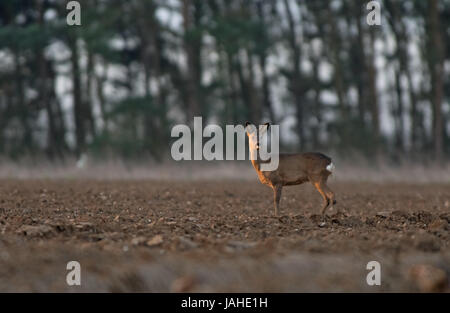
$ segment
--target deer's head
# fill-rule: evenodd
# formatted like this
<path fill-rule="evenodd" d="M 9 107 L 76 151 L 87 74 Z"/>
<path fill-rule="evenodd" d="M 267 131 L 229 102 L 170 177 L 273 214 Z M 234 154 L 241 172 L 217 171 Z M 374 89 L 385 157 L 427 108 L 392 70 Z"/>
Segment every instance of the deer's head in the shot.
<path fill-rule="evenodd" d="M 260 142 L 259 139 L 266 133 L 270 126 L 270 123 L 265 123 L 264 125 L 260 125 L 258 130 L 256 126 L 248 122 L 246 122 L 245 127 L 246 132 L 249 139 L 249 145 L 251 150 L 259 150 L 260 146 Z M 258 135 L 259 132 L 259 137 Z"/>

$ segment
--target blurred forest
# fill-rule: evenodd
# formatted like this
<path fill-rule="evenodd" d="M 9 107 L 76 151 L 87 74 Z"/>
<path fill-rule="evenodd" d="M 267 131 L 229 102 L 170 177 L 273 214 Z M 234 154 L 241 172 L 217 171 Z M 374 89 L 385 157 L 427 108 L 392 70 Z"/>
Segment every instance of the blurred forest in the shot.
<path fill-rule="evenodd" d="M 82 26 L 67 26 L 67 0 L 0 0 L 0 155 L 14 159 L 23 156 L 43 156 L 56 160 L 86 152 L 95 155 L 163 159 L 170 149 L 172 126 L 179 123 L 192 124 L 194 116 L 203 116 L 203 124 L 241 124 L 248 120 L 257 123 L 270 121 L 281 125 L 282 150 L 315 150 L 332 151 L 338 155 L 360 154 L 367 158 L 382 156 L 390 160 L 444 160 L 450 157 L 450 0 L 381 0 L 381 26 L 369 26 L 366 21 L 368 1 L 358 0 L 119 0 L 80 0 Z"/>

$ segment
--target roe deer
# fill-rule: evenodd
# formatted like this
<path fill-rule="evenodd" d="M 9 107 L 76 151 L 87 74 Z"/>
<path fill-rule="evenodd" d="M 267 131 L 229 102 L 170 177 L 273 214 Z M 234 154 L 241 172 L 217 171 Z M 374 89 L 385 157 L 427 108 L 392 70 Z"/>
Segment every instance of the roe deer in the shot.
<path fill-rule="evenodd" d="M 255 127 L 249 127 L 250 123 L 248 121 L 245 125 L 245 129 L 249 139 L 249 144 L 252 163 L 258 175 L 260 182 L 273 188 L 274 194 L 274 199 L 275 215 L 278 215 L 279 205 L 283 186 L 297 185 L 310 181 L 323 197 L 323 206 L 320 213 L 324 216 L 326 208 L 336 203 L 335 197 L 333 192 L 326 184 L 328 177 L 334 170 L 334 165 L 329 157 L 321 153 L 307 152 L 309 153 L 283 154 L 279 154 L 279 164 L 277 169 L 273 171 L 261 171 L 260 164 L 265 161 L 259 160 L 259 151 L 260 145 L 258 133 Z M 271 124 L 267 123 L 259 127 L 260 136 L 266 133 Z"/>

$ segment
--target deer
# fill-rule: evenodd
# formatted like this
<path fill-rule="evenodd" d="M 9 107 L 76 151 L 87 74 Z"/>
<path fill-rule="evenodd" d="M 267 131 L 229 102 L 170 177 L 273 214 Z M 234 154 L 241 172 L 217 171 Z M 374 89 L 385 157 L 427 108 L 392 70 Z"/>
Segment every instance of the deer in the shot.
<path fill-rule="evenodd" d="M 280 208 L 280 202 L 283 186 L 299 185 L 309 181 L 314 186 L 323 198 L 323 205 L 320 212 L 323 218 L 327 209 L 337 203 L 334 192 L 327 186 L 327 179 L 333 172 L 335 168 L 330 157 L 318 152 L 312 152 L 288 154 L 279 153 L 279 158 L 278 169 L 271 171 L 265 171 L 261 170 L 261 164 L 262 162 L 259 158 L 259 153 L 260 145 L 259 138 L 267 132 L 271 123 L 260 125 L 258 129 L 248 122 L 245 125 L 245 130 L 249 140 L 249 148 L 252 164 L 258 175 L 259 180 L 262 184 L 270 186 L 273 190 L 274 196 L 274 210 L 275 216 L 278 216 L 278 212 Z M 260 136 L 256 133 L 259 131 Z"/>

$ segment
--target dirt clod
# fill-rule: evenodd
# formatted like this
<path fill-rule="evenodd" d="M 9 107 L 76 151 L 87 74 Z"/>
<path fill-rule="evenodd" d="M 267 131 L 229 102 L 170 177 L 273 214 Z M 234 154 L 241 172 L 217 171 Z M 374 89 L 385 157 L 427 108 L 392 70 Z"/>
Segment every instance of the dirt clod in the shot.
<path fill-rule="evenodd" d="M 18 234 L 22 234 L 29 237 L 38 237 L 45 236 L 53 232 L 53 231 L 52 227 L 45 225 L 31 226 L 33 225 L 23 225 L 16 231 Z"/>
<path fill-rule="evenodd" d="M 443 270 L 434 266 L 426 264 L 419 264 L 411 267 L 409 273 L 410 278 L 416 285 L 421 292 L 440 292 L 445 291 L 448 285 L 448 280 L 446 272 Z"/>
<path fill-rule="evenodd" d="M 149 246 L 155 246 L 159 245 L 163 243 L 163 237 L 160 235 L 156 235 L 146 242 L 146 245 Z"/>

